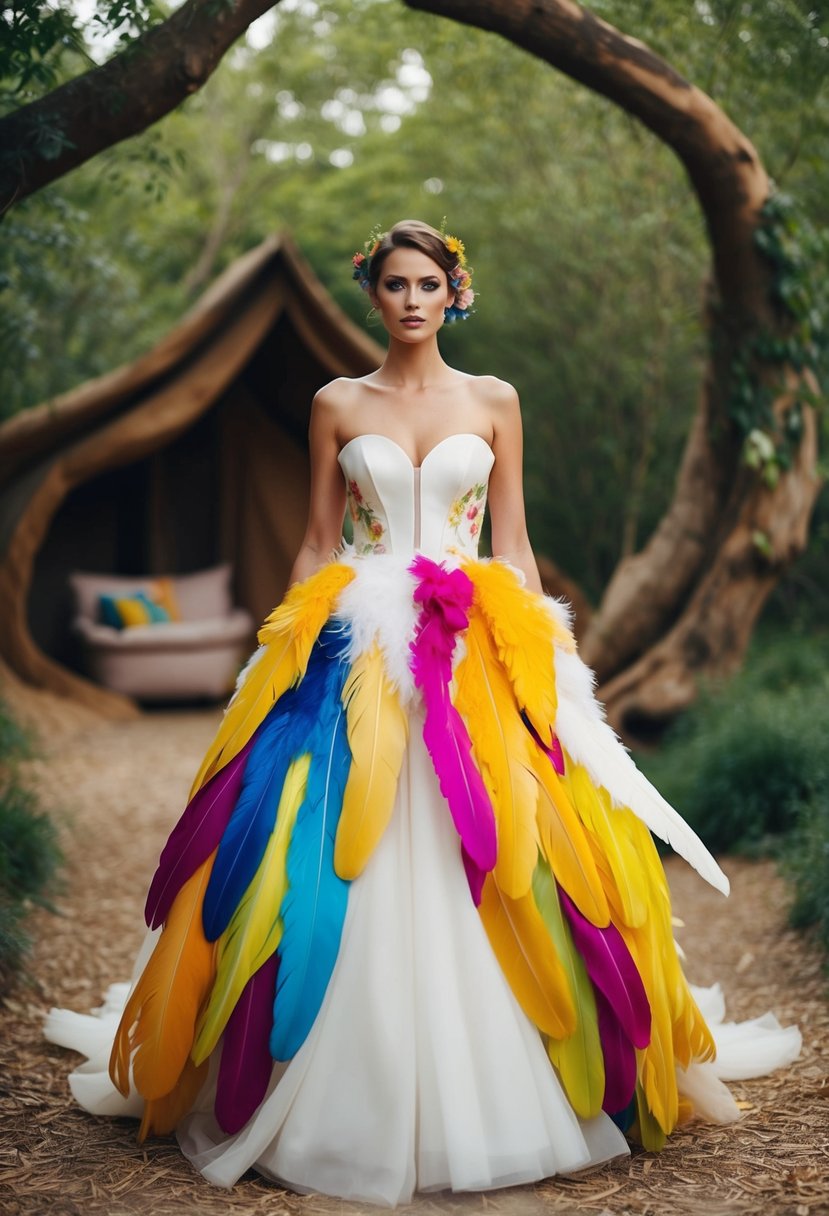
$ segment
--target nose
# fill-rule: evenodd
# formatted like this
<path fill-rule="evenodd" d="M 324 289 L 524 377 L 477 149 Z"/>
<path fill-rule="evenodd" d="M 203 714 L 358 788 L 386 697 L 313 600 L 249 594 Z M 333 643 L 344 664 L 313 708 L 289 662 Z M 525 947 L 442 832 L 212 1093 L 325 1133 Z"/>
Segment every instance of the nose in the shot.
<path fill-rule="evenodd" d="M 417 308 L 417 284 L 410 284 L 407 288 L 406 293 L 405 306 L 407 310 L 413 310 Z"/>

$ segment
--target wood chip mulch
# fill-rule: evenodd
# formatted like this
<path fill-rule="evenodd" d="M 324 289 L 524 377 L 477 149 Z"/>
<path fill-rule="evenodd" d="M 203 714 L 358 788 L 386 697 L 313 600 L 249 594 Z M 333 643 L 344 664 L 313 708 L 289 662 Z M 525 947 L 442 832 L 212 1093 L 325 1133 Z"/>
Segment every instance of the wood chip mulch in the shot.
<path fill-rule="evenodd" d="M 229 1192 L 211 1186 L 192 1170 L 173 1138 L 137 1145 L 134 1121 L 93 1117 L 74 1105 L 65 1078 L 79 1058 L 41 1039 L 41 1017 L 52 1004 L 85 1012 L 97 1004 L 109 983 L 129 976 L 133 956 L 143 936 L 142 903 L 160 846 L 183 805 L 193 772 L 221 716 L 218 710 L 156 711 L 127 722 L 107 723 L 60 700 L 10 687 L 2 694 L 40 734 L 39 757 L 26 763 L 26 774 L 60 826 L 67 858 L 62 887 L 53 893 L 58 915 L 38 911 L 32 922 L 37 941 L 25 979 L 0 1003 L 0 1212 L 7 1216 L 234 1216 L 238 1213 L 285 1216 L 376 1211 L 360 1205 L 288 1192 L 250 1172 Z M 419 1196 L 404 1213 L 490 1213 L 494 1216 L 534 1216 L 549 1213 L 631 1214 L 636 1216 L 757 1213 L 803 1216 L 829 1212 L 829 1005 L 822 957 L 812 942 L 786 927 L 786 889 L 772 864 L 725 859 L 734 890 L 727 903 L 678 859 L 667 865 L 689 976 L 698 984 L 723 983 L 729 1016 L 744 1019 L 772 1009 L 783 1024 L 798 1023 L 804 1035 L 803 1055 L 794 1065 L 767 1078 L 731 1085 L 744 1113 L 739 1124 L 723 1127 L 693 1125 L 678 1131 L 660 1155 L 634 1149 L 630 1160 L 537 1185 L 479 1194 Z"/>

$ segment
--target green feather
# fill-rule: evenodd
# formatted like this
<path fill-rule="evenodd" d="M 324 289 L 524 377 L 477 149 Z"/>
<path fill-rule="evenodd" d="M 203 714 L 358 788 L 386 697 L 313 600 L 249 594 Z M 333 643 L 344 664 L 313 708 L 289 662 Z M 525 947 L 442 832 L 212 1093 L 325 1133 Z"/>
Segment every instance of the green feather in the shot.
<path fill-rule="evenodd" d="M 533 892 L 536 904 L 547 928 L 567 977 L 576 1010 L 576 1030 L 570 1037 L 560 1040 L 547 1038 L 547 1051 L 558 1072 L 569 1101 L 578 1115 L 583 1118 L 592 1118 L 601 1111 L 605 1087 L 605 1074 L 594 992 L 584 964 L 573 943 L 570 930 L 562 915 L 555 882 L 548 863 L 539 855 L 533 879 Z"/>

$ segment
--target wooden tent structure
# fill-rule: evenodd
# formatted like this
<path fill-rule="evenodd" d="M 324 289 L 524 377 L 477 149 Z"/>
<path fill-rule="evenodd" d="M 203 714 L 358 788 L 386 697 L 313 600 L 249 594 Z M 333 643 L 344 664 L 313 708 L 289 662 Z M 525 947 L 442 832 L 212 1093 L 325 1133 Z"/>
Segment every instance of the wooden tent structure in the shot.
<path fill-rule="evenodd" d="M 84 679 L 70 628 L 69 572 L 76 569 L 129 575 L 187 573 L 227 559 L 233 563 L 235 600 L 260 620 L 281 597 L 305 523 L 308 489 L 307 426 L 313 392 L 334 376 L 364 374 L 378 366 L 384 352 L 342 313 L 287 236 L 278 234 L 245 254 L 232 264 L 156 347 L 131 363 L 9 420 L 0 429 L 0 655 L 23 680 L 84 702 L 114 717 L 135 712 L 131 702 Z"/>

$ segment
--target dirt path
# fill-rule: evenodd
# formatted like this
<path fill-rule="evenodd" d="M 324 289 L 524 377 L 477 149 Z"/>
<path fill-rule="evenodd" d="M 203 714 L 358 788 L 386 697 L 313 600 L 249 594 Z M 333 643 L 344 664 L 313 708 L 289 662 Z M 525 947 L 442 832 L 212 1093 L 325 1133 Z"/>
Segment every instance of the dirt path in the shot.
<path fill-rule="evenodd" d="M 72 1105 L 65 1076 L 78 1058 L 40 1039 L 40 1016 L 52 1004 L 88 1011 L 113 979 L 126 978 L 142 934 L 142 899 L 166 833 L 182 807 L 194 769 L 219 720 L 217 711 L 153 713 L 125 724 L 106 724 L 47 699 L 28 696 L 17 707 L 39 724 L 44 740 L 40 758 L 27 765 L 44 802 L 60 818 L 69 863 L 63 889 L 55 896 L 61 915 L 38 914 L 30 984 L 17 989 L 0 1013 L 0 1213 L 16 1216 L 107 1216 L 262 1213 L 274 1214 L 349 1213 L 367 1209 L 338 1201 L 292 1195 L 250 1173 L 229 1193 L 211 1187 L 192 1171 L 172 1139 L 137 1145 L 134 1122 L 93 1118 Z M 408 1211 L 424 1212 L 707 1214 L 757 1212 L 805 1216 L 829 1212 L 829 1089 L 826 1079 L 829 1013 L 819 955 L 785 925 L 785 889 L 771 865 L 728 860 L 734 895 L 727 904 L 679 861 L 668 865 L 676 912 L 689 926 L 679 930 L 690 977 L 697 983 L 724 982 L 729 1013 L 744 1018 L 773 1008 L 783 1023 L 798 1022 L 804 1033 L 805 1051 L 795 1066 L 770 1078 L 732 1086 L 746 1113 L 736 1127 L 681 1129 L 659 1156 L 635 1151 L 629 1162 L 612 1164 L 584 1176 L 482 1195 L 422 1197 Z"/>

